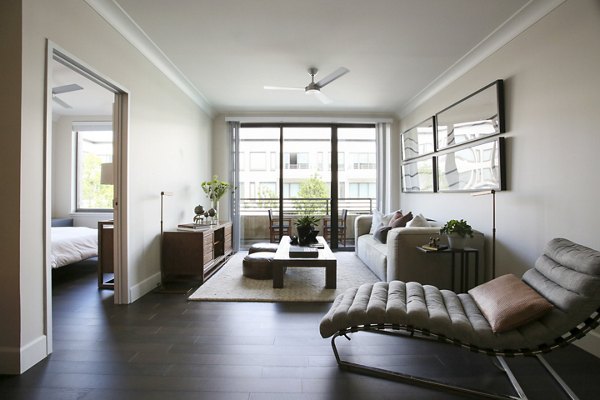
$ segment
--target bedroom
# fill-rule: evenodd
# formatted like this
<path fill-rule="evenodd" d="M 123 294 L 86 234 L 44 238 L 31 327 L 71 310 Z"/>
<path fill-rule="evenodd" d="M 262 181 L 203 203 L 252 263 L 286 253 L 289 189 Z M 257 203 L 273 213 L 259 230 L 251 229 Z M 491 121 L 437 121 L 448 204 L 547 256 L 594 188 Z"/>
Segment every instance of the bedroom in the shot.
<path fill-rule="evenodd" d="M 51 241 L 50 261 L 54 279 L 62 275 L 63 270 L 91 268 L 98 269 L 99 288 L 111 288 L 113 279 L 112 260 L 106 252 L 110 247 L 107 240 L 103 240 L 105 252 L 103 259 L 105 268 L 99 267 L 99 233 L 112 236 L 112 222 L 113 183 L 112 168 L 113 141 L 112 114 L 114 94 L 82 74 L 72 69 L 72 65 L 56 56 L 51 62 L 52 110 L 52 172 L 51 203 L 52 217 L 50 237 Z"/>

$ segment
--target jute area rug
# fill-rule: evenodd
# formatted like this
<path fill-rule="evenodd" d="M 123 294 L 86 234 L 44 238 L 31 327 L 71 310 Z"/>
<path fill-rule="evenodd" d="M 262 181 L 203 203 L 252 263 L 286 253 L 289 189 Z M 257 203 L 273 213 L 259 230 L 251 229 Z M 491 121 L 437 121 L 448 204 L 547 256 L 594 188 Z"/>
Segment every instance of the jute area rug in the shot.
<path fill-rule="evenodd" d="M 195 291 L 188 299 L 194 301 L 222 301 L 255 302 L 332 302 L 338 294 L 342 293 L 348 288 L 358 286 L 364 283 L 373 283 L 379 280 L 353 252 L 336 252 L 337 266 L 337 289 L 325 289 L 325 268 L 287 268 L 284 277 L 284 287 L 277 289 L 272 288 L 273 280 L 256 280 L 244 277 L 242 273 L 242 261 L 247 252 L 238 252 L 212 277 Z"/>

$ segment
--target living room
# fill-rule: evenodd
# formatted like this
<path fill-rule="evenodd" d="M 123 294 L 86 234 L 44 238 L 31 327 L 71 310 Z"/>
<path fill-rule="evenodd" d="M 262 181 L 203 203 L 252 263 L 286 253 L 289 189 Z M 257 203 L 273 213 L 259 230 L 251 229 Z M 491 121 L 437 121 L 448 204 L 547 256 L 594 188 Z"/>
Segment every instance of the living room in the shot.
<path fill-rule="evenodd" d="M 285 109 L 253 110 L 250 105 L 227 110 L 211 107 L 203 97 L 186 94 L 90 6 L 102 7 L 111 2 L 77 1 L 34 2 L 25 0 L 8 2 L 2 5 L 3 36 L 2 47 L 8 59 L 1 67 L 7 88 L 3 95 L 3 130 L 12 133 L 1 138 L 5 194 L 0 202 L 6 212 L 7 229 L 2 233 L 6 267 L 0 273 L 4 284 L 0 309 L 8 322 L 0 337 L 0 347 L 12 349 L 2 363 L 6 371 L 24 372 L 52 351 L 51 336 L 47 346 L 47 324 L 44 274 L 40 272 L 45 264 L 44 225 L 50 217 L 44 201 L 45 149 L 44 125 L 46 38 L 130 91 L 129 107 L 128 170 L 122 173 L 129 178 L 127 196 L 128 211 L 127 276 L 122 304 L 132 303 L 154 287 L 156 274 L 160 274 L 159 249 L 160 192 L 166 190 L 174 193 L 165 209 L 165 221 L 172 225 L 191 219 L 193 207 L 204 197 L 199 183 L 216 174 L 224 178 L 230 176 L 227 120 L 270 121 L 288 118 L 305 121 L 313 117 L 352 121 L 392 118 L 390 141 L 385 148 L 390 156 L 387 173 L 389 211 L 400 208 L 440 221 L 463 217 L 486 236 L 487 247 L 491 246 L 492 220 L 491 198 L 458 193 L 403 194 L 400 183 L 399 134 L 498 78 L 505 84 L 507 190 L 497 193 L 496 275 L 511 273 L 519 276 L 533 264 L 547 242 L 554 237 L 564 237 L 598 250 L 600 243 L 593 231 L 599 220 L 594 201 L 598 196 L 595 151 L 600 143 L 595 129 L 600 121 L 595 106 L 600 103 L 599 80 L 596 70 L 600 61 L 599 36 L 600 7 L 597 1 L 557 1 L 524 31 L 489 54 L 474 54 L 476 61 L 448 78 L 417 89 L 421 95 L 389 112 L 307 111 L 292 113 Z M 577 344 L 596 356 L 600 355 L 600 338 L 595 331 Z M 411 77 L 398 77 L 399 86 Z M 221 213 L 228 213 L 228 205 L 223 203 Z M 302 68 L 301 82 L 309 78 Z M 487 251 L 488 278 L 491 254 Z M 264 81 L 259 86 L 281 83 Z M 329 63 L 342 66 L 337 59 Z"/>

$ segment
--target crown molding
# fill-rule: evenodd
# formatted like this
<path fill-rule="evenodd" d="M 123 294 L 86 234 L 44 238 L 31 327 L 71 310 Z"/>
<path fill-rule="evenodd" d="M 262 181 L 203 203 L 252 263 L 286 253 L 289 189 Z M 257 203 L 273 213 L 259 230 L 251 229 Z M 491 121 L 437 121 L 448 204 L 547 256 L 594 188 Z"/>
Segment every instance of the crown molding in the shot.
<path fill-rule="evenodd" d="M 398 113 L 399 119 L 404 117 L 484 60 L 548 14 L 566 0 L 531 0 L 485 38 L 454 64 L 435 79 L 416 95 L 401 107 Z"/>
<path fill-rule="evenodd" d="M 207 114 L 211 119 L 214 115 L 214 110 L 207 99 L 162 51 L 150 38 L 136 22 L 113 0 L 85 0 L 88 5 L 94 10 L 138 50 L 157 68 Z"/>

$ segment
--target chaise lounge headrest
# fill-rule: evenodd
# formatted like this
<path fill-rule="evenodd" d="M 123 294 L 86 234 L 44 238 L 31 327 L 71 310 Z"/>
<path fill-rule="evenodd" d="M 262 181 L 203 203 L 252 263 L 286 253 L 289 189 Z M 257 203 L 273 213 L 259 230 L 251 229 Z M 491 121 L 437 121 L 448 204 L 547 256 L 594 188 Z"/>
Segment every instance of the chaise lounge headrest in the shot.
<path fill-rule="evenodd" d="M 600 252 L 584 246 L 574 243 L 567 239 L 561 238 L 555 238 L 548 243 L 544 251 L 544 254 L 559 264 L 563 266 L 588 275 L 600 276 Z"/>
<path fill-rule="evenodd" d="M 600 304 L 600 252 L 562 238 L 550 240 L 543 253 L 537 260 L 534 268 L 527 270 L 523 276 L 523 280 L 568 316 L 569 320 L 573 327 L 592 313 Z"/>

